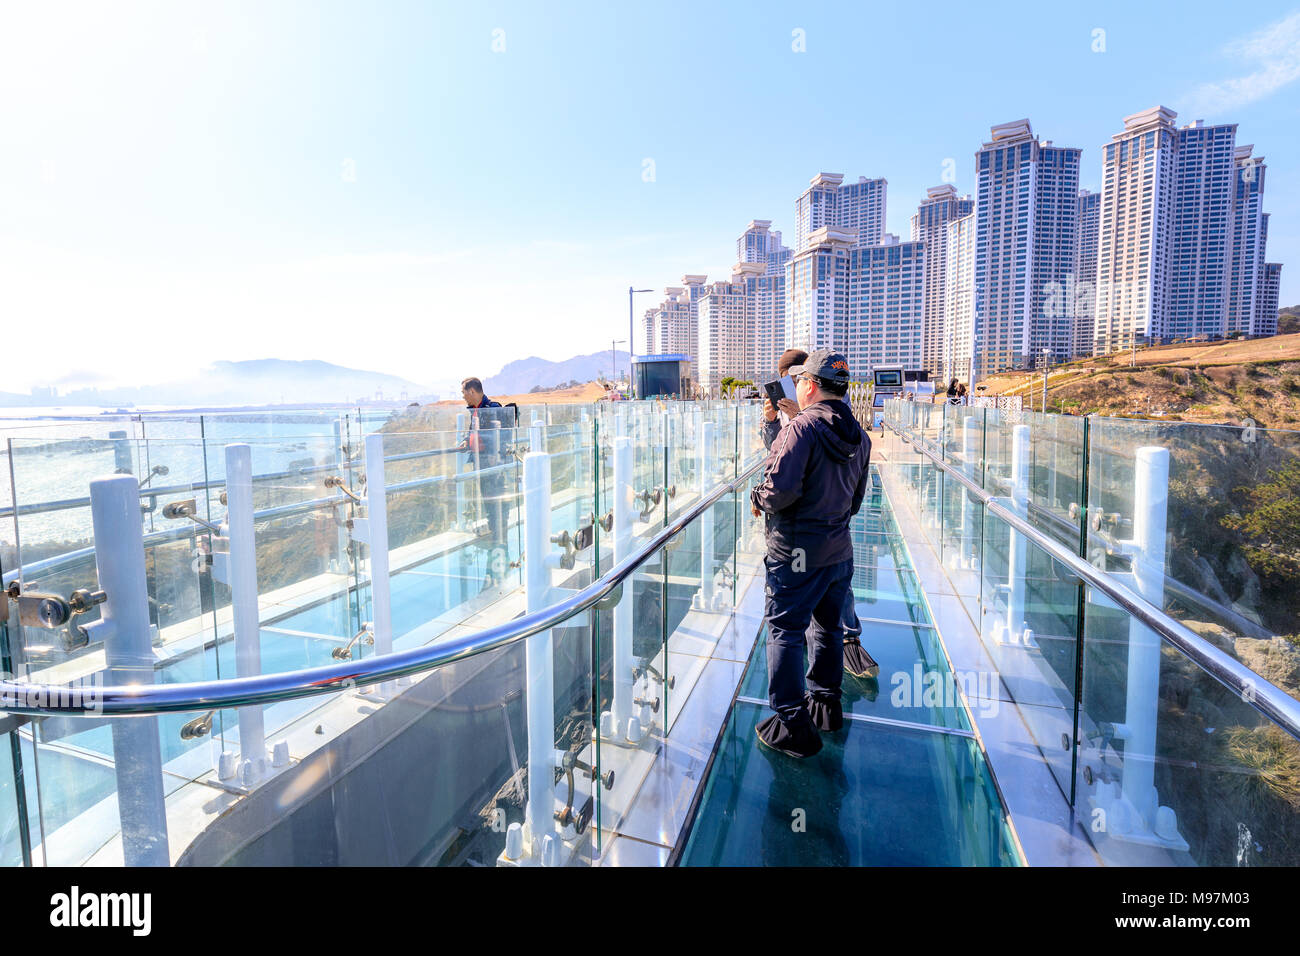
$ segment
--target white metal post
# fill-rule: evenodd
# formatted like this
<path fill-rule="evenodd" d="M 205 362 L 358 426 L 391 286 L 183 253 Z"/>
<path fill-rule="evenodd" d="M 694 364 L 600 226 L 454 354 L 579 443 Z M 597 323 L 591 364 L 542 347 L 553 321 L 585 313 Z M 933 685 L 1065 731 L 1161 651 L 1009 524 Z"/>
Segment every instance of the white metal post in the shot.
<path fill-rule="evenodd" d="M 483 436 L 482 431 L 483 425 L 477 408 L 469 412 L 469 430 L 472 468 L 475 475 L 474 482 L 476 506 L 474 520 L 471 524 L 476 528 L 480 522 L 487 518 L 487 508 L 482 491 L 481 456 Z"/>
<path fill-rule="evenodd" d="M 637 743 L 641 736 L 640 719 L 633 704 L 634 678 L 633 638 L 634 634 L 634 588 L 632 579 L 624 583 L 621 599 L 614 609 L 613 660 L 613 694 L 612 709 L 608 723 L 604 729 L 607 738 Z M 632 438 L 616 437 L 613 442 L 613 501 L 614 559 L 615 565 L 633 552 L 633 457 Z"/>
<path fill-rule="evenodd" d="M 995 639 L 1000 643 L 1035 647 L 1032 631 L 1026 623 L 1027 565 L 1027 540 L 1014 529 L 1009 529 L 1009 539 L 1006 619 L 995 631 Z M 1018 425 L 1013 428 L 1012 441 L 1011 484 L 1011 508 L 1020 516 L 1027 516 L 1029 490 L 1030 425 Z"/>
<path fill-rule="evenodd" d="M 240 443 L 227 445 L 225 449 L 227 504 L 226 533 L 230 541 L 226 583 L 230 586 L 234 631 L 236 677 L 261 676 L 260 631 L 251 456 L 250 445 Z M 238 714 L 241 759 L 239 778 L 247 787 L 266 775 L 267 767 L 263 708 L 259 705 L 240 707 Z"/>
<path fill-rule="evenodd" d="M 138 481 L 132 474 L 95 479 L 89 484 L 98 584 L 107 596 L 101 608 L 101 619 L 86 627 L 92 641 L 103 641 L 108 684 L 151 684 L 155 680 Z M 111 725 L 118 805 L 124 860 L 127 866 L 169 866 L 170 861 L 158 720 L 156 716 L 113 719 Z"/>
<path fill-rule="evenodd" d="M 1154 827 L 1158 802 L 1154 781 L 1156 729 L 1159 702 L 1160 640 L 1155 632 L 1131 618 L 1129 638 L 1122 794 L 1138 812 L 1148 828 Z M 1138 448 L 1135 461 L 1133 569 L 1136 586 L 1141 596 L 1158 608 L 1163 607 L 1169 451 L 1158 447 Z"/>
<path fill-rule="evenodd" d="M 714 520 L 713 509 L 709 508 L 700 517 L 700 588 L 694 603 L 697 609 L 707 610 L 712 609 L 714 601 Z M 709 490 L 709 481 L 715 456 L 714 442 L 715 422 L 705 421 L 701 426 L 697 450 L 698 455 L 697 466 L 697 490 L 701 500 Z"/>
<path fill-rule="evenodd" d="M 363 523 L 354 522 L 354 536 L 369 546 L 373 637 L 376 656 L 390 654 L 393 648 L 392 607 L 386 496 L 386 483 L 383 434 L 377 433 L 367 436 L 365 449 L 367 514 Z M 390 688 L 386 683 L 380 690 L 386 691 Z"/>
<path fill-rule="evenodd" d="M 590 414 L 586 411 L 582 411 L 580 422 L 580 434 L 575 443 L 579 455 L 577 472 L 579 487 L 592 486 L 592 445 L 593 435 Z"/>
<path fill-rule="evenodd" d="M 973 570 L 977 568 L 979 559 L 975 530 L 975 507 L 971 495 L 962 490 L 962 519 L 963 553 L 959 559 L 961 568 Z M 977 480 L 978 460 L 977 441 L 979 436 L 975 415 L 966 415 L 963 421 L 962 443 L 963 467 L 969 477 Z"/>
<path fill-rule="evenodd" d="M 1057 496 L 1057 476 L 1059 464 L 1058 453 L 1060 442 L 1058 426 L 1062 419 L 1062 415 L 1054 415 L 1052 419 L 1051 462 L 1048 474 L 1048 496 L 1052 507 L 1057 507 L 1059 503 Z"/>
<path fill-rule="evenodd" d="M 535 859 L 542 860 L 548 836 L 555 842 L 554 805 L 555 733 L 554 724 L 554 686 L 552 632 L 547 629 L 526 640 L 526 696 L 529 767 L 526 812 L 526 841 Z M 524 459 L 526 604 L 529 613 L 542 610 L 550 600 L 550 572 L 547 560 L 550 544 L 550 459 L 545 453 L 531 452 Z"/>
<path fill-rule="evenodd" d="M 453 526 L 458 529 L 465 529 L 467 505 L 466 496 L 466 483 L 462 476 L 464 463 L 458 453 L 452 457 L 454 462 L 453 473 L 455 490 L 456 510 Z M 457 413 L 456 422 L 456 433 L 458 441 L 462 435 L 467 438 L 469 433 L 466 429 L 466 413 Z"/>
<path fill-rule="evenodd" d="M 338 475 L 344 476 L 351 456 L 351 448 L 345 449 L 348 437 L 348 433 L 345 420 L 337 418 L 333 421 L 334 449 L 335 467 Z M 349 544 L 349 535 L 347 529 L 341 525 L 336 528 L 337 548 L 334 558 L 331 562 L 331 572 L 343 574 L 348 574 L 347 559 Z M 347 608 L 341 604 L 340 615 L 346 626 Z"/>
<path fill-rule="evenodd" d="M 530 452 L 546 452 L 545 431 L 546 426 L 543 419 L 538 418 L 534 418 L 530 428 Z"/>

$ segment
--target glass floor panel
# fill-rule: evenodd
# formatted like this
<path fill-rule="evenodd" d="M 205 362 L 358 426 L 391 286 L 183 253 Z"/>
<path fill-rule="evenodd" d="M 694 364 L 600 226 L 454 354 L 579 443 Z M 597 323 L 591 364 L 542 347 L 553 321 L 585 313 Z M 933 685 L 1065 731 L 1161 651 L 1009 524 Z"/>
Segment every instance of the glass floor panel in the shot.
<path fill-rule="evenodd" d="M 1019 864 L 994 785 L 972 738 L 851 720 L 837 733 L 823 735 L 824 749 L 812 759 L 795 760 L 756 745 L 755 727 L 770 711 L 742 700 L 736 704 L 723 735 L 681 862 L 684 866 L 994 866 Z"/>
<path fill-rule="evenodd" d="M 842 689 L 842 706 L 845 713 L 970 731 L 969 719 L 961 705 L 936 633 L 930 629 L 866 622 L 862 637 L 863 646 L 879 665 L 878 677 L 864 679 L 845 674 Z M 739 697 L 766 700 L 768 695 L 766 635 L 756 644 L 739 692 Z"/>
<path fill-rule="evenodd" d="M 722 735 L 681 861 L 682 865 L 722 866 L 731 865 L 1018 865 L 1020 861 L 997 792 L 956 692 L 936 630 L 906 624 L 930 624 L 923 596 L 886 498 L 875 492 L 851 526 L 855 556 L 854 591 L 858 616 L 900 622 L 892 625 L 863 620 L 862 644 L 881 667 L 877 678 L 864 680 L 845 675 L 842 700 L 846 717 L 842 730 L 822 735 L 824 749 L 814 757 L 800 761 L 758 746 L 754 728 L 772 712 L 755 701 L 767 698 L 766 637 L 758 641 Z"/>

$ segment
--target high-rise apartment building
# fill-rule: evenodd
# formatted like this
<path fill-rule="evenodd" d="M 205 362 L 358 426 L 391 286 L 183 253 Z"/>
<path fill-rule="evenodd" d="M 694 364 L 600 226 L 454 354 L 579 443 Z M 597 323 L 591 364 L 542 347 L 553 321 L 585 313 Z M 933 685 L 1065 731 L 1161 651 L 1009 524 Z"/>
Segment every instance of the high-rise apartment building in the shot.
<path fill-rule="evenodd" d="M 698 339 L 693 351 L 697 356 L 697 384 L 716 394 L 724 377 L 747 379 L 753 377 L 746 374 L 752 364 L 753 349 L 749 345 L 750 340 L 751 308 L 746 279 L 762 274 L 763 263 L 739 263 L 729 280 L 704 285 L 698 308 Z"/>
<path fill-rule="evenodd" d="M 953 220 L 967 216 L 973 211 L 974 203 L 970 197 L 958 197 L 955 186 L 947 184 L 930 188 L 911 219 L 911 241 L 925 243 L 925 284 L 922 349 L 919 366 L 936 375 L 942 371 L 944 363 L 945 321 L 945 294 L 947 271 L 947 254 L 948 224 Z"/>
<path fill-rule="evenodd" d="M 1078 235 L 1074 271 L 1074 288 L 1066 293 L 1065 300 L 1074 317 L 1074 328 L 1071 353 L 1074 357 L 1092 355 L 1094 340 L 1093 332 L 1096 298 L 1095 294 L 1097 278 L 1098 234 L 1100 221 L 1101 193 L 1081 189 L 1078 196 Z"/>
<path fill-rule="evenodd" d="M 1258 306 L 1254 334 L 1262 336 L 1275 335 L 1278 331 L 1281 263 L 1266 263 L 1261 278 L 1260 288 L 1257 296 Z"/>
<path fill-rule="evenodd" d="M 1063 306 L 1062 291 L 1075 268 L 1080 150 L 1037 141 L 1027 118 L 993 127 L 991 138 L 976 154 L 976 218 L 975 285 L 983 290 L 982 309 L 977 317 L 973 374 L 975 378 L 1004 369 L 1032 364 L 1043 349 L 1049 349 L 1056 361 L 1070 355 L 1073 325 L 1072 310 Z"/>
<path fill-rule="evenodd" d="M 1262 283 L 1267 233 L 1267 215 L 1262 212 L 1262 199 L 1265 182 L 1266 165 L 1263 157 L 1253 157 L 1253 145 L 1244 145 L 1235 149 L 1234 173 L 1230 188 L 1231 205 L 1229 234 L 1231 242 L 1226 281 L 1228 287 L 1226 328 L 1221 327 L 1216 330 L 1219 335 L 1237 332 L 1244 335 L 1268 334 L 1257 331 L 1258 293 Z"/>
<path fill-rule="evenodd" d="M 1094 349 L 1098 354 L 1128 347 L 1147 338 L 1166 335 L 1171 309 L 1169 290 L 1173 250 L 1173 213 L 1176 192 L 1174 180 L 1177 133 L 1174 127 L 1175 111 L 1156 106 L 1124 118 L 1124 130 L 1103 148 L 1103 188 L 1098 240 L 1097 300 L 1094 324 Z"/>
<path fill-rule="evenodd" d="M 839 227 L 857 230 L 857 246 L 866 246 L 882 242 L 885 234 L 887 195 L 887 181 L 883 178 L 859 177 L 856 183 L 840 184 L 838 201 Z"/>
<path fill-rule="evenodd" d="M 811 350 L 819 348 L 843 348 L 847 347 L 846 312 L 850 252 L 857 242 L 856 230 L 824 225 L 809 236 L 806 248 L 795 253 L 785 265 L 785 348 L 797 347 Z"/>
<path fill-rule="evenodd" d="M 1176 131 L 1173 169 L 1172 246 L 1169 275 L 1170 283 L 1168 319 L 1163 335 L 1175 338 L 1223 336 L 1225 310 L 1229 309 L 1228 268 L 1232 237 L 1235 123 L 1209 126 L 1199 120 Z"/>
<path fill-rule="evenodd" d="M 752 329 L 752 353 L 748 378 L 756 376 L 755 381 L 768 381 L 773 373 L 780 354 L 785 349 L 785 311 L 786 303 L 784 258 L 777 265 L 769 259 L 766 272 L 747 278 L 747 292 L 751 301 Z"/>
<path fill-rule="evenodd" d="M 779 258 L 785 248 L 782 244 L 782 233 L 778 231 L 771 231 L 771 220 L 752 220 L 737 240 L 736 247 L 736 261 L 741 263 L 750 262 L 767 263 L 774 258 Z"/>
<path fill-rule="evenodd" d="M 644 350 L 641 354 L 685 354 L 694 358 L 698 336 L 698 306 L 708 276 L 696 274 L 682 276 L 683 287 L 666 287 L 662 303 L 646 311 L 642 327 Z"/>
<path fill-rule="evenodd" d="M 976 216 L 972 213 L 946 223 L 946 272 L 944 294 L 944 309 L 945 317 L 943 381 L 948 383 L 953 377 L 974 385 L 973 377 L 979 291 L 975 286 Z"/>
<path fill-rule="evenodd" d="M 884 233 L 887 199 L 887 182 L 884 178 L 872 179 L 860 177 L 856 183 L 845 184 L 843 174 L 823 172 L 812 178 L 809 188 L 796 200 L 796 253 L 808 248 L 814 233 L 826 226 L 854 229 L 858 246 L 879 243 Z"/>
<path fill-rule="evenodd" d="M 896 236 L 886 234 L 880 244 L 852 248 L 848 260 L 845 335 L 831 345 L 844 351 L 854 379 L 865 379 L 874 365 L 900 363 L 909 368 L 922 368 L 924 305 L 927 288 L 928 244 L 920 241 L 900 242 Z"/>
<path fill-rule="evenodd" d="M 1267 215 L 1261 210 L 1266 166 L 1249 145 L 1236 146 L 1236 124 L 1207 125 L 1200 120 L 1174 130 L 1175 112 L 1159 106 L 1125 118 L 1125 129 L 1105 147 L 1103 198 L 1099 241 L 1098 292 L 1094 349 L 1099 354 L 1144 343 L 1198 338 L 1217 339 L 1231 334 L 1262 335 L 1275 326 L 1277 316 L 1264 316 L 1260 301 L 1266 263 Z"/>

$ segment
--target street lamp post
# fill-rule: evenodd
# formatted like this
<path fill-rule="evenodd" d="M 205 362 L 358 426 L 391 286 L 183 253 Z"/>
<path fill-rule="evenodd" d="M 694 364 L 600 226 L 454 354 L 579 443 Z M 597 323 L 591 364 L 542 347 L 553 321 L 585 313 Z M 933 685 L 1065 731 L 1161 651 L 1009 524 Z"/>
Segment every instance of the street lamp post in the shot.
<path fill-rule="evenodd" d="M 634 313 L 633 298 L 635 294 L 652 292 L 652 289 L 635 289 L 629 285 L 628 293 L 629 297 L 629 385 L 631 388 L 632 382 L 632 374 L 631 361 L 635 352 L 634 345 L 635 340 L 633 311 Z"/>
<path fill-rule="evenodd" d="M 624 344 L 624 340 L 611 340 L 611 380 L 616 383 L 617 374 L 616 361 L 616 344 Z M 629 385 L 630 383 L 630 370 L 629 372 Z"/>
<path fill-rule="evenodd" d="M 1051 352 L 1049 348 L 1042 349 L 1043 365 L 1043 379 L 1042 402 L 1042 411 L 1046 414 L 1047 386 L 1047 381 L 1048 373 L 1050 368 Z"/>

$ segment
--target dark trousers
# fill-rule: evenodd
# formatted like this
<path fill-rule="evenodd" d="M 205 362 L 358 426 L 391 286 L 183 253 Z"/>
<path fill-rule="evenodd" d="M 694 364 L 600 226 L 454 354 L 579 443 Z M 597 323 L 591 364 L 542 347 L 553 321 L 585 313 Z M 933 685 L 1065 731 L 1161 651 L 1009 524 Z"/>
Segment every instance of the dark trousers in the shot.
<path fill-rule="evenodd" d="M 505 530 L 506 516 L 506 473 L 499 471 L 493 473 L 485 474 L 480 477 L 480 491 L 483 507 L 489 526 L 489 534 L 492 546 L 504 548 L 506 544 Z"/>
<path fill-rule="evenodd" d="M 843 669 L 843 640 L 847 605 L 852 622 L 857 622 L 852 603 L 852 560 L 797 571 L 788 563 L 779 562 L 766 558 L 766 591 L 765 614 L 768 627 L 767 649 L 770 705 L 787 724 L 809 720 L 804 705 L 805 691 L 823 699 L 839 700 Z M 805 673 L 805 645 L 811 658 Z"/>

